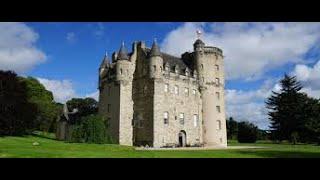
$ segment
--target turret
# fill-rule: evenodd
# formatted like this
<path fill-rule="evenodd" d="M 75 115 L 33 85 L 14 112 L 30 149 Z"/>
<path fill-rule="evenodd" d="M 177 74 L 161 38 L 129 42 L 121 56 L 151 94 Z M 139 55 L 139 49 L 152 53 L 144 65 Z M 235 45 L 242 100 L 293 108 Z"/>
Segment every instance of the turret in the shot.
<path fill-rule="evenodd" d="M 160 78 L 163 73 L 164 68 L 163 67 L 163 61 L 162 54 L 161 54 L 159 46 L 157 44 L 156 40 L 154 40 L 151 50 L 149 54 L 149 77 L 152 78 Z"/>
<path fill-rule="evenodd" d="M 206 46 L 203 40 L 197 39 L 194 44 L 194 75 L 195 78 L 197 72 L 200 86 L 200 91 L 202 98 L 203 137 L 205 145 L 208 146 L 220 145 L 225 146 L 227 145 L 226 132 L 224 93 L 224 80 L 223 59 L 222 52 L 219 48 Z"/>
<path fill-rule="evenodd" d="M 117 52 L 116 65 L 116 80 L 121 81 L 128 80 L 128 79 L 130 76 L 130 63 L 128 53 L 126 48 L 125 47 L 124 43 L 122 43 L 118 53 Z"/>
<path fill-rule="evenodd" d="M 99 87 L 101 87 L 101 80 L 106 77 L 107 74 L 109 69 L 110 64 L 109 59 L 107 53 L 106 53 L 100 65 L 99 70 Z"/>

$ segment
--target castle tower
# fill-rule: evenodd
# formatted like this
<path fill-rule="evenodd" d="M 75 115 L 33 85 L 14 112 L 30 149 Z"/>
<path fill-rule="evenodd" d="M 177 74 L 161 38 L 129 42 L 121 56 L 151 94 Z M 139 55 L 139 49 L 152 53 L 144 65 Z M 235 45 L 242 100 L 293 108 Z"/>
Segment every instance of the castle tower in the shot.
<path fill-rule="evenodd" d="M 149 58 L 149 77 L 152 78 L 160 78 L 162 76 L 163 72 L 163 59 L 161 54 L 160 49 L 157 44 L 156 40 L 154 40 L 150 53 Z"/>
<path fill-rule="evenodd" d="M 205 43 L 198 38 L 194 44 L 194 68 L 198 74 L 202 103 L 203 132 L 203 138 L 205 146 L 217 146 L 215 145 L 227 146 L 226 127 L 225 111 L 224 92 L 224 80 L 223 55 L 221 50 L 215 47 L 211 47 L 205 46 Z"/>

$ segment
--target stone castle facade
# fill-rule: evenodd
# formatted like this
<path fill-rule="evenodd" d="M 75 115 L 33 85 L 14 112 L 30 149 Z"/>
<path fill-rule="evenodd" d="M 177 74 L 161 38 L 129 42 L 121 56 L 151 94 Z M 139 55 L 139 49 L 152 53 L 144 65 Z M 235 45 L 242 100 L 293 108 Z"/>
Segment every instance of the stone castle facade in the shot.
<path fill-rule="evenodd" d="M 113 53 L 111 62 L 106 55 L 99 69 L 99 88 L 100 92 L 99 101 L 99 114 L 103 116 L 106 120 L 110 136 L 118 143 L 122 145 L 137 146 L 146 145 L 154 147 L 179 146 L 227 146 L 226 126 L 224 92 L 224 66 L 222 50 L 216 47 L 207 46 L 198 38 L 193 45 L 195 51 L 182 54 L 180 58 L 161 52 L 156 42 L 154 42 L 151 49 L 146 47 L 144 42 L 134 42 L 132 46 L 132 52 L 128 53 L 123 43 L 118 53 Z"/>

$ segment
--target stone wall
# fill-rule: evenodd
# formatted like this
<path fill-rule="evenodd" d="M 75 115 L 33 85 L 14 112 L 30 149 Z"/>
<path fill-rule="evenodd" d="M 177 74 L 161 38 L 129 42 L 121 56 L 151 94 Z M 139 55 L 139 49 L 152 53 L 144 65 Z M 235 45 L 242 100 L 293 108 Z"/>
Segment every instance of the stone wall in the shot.
<path fill-rule="evenodd" d="M 201 113 L 202 105 L 199 92 L 199 87 L 196 79 L 190 77 L 178 75 L 171 72 L 170 74 L 154 81 L 154 87 L 155 91 L 154 96 L 154 144 L 153 142 L 154 147 L 159 147 L 164 146 L 171 143 L 175 144 L 179 144 L 179 139 L 178 135 L 180 131 L 186 131 L 186 144 L 192 145 L 202 143 L 202 115 Z M 168 112 L 169 118 L 169 123 L 167 124 L 164 123 L 164 112 Z M 180 113 L 184 113 L 184 124 L 180 124 Z M 196 127 L 193 120 L 193 115 L 198 115 Z M 165 87 L 166 83 L 168 86 L 168 92 L 165 92 Z M 178 87 L 178 94 L 176 94 L 175 87 Z M 185 88 L 188 88 L 188 93 L 185 93 Z M 193 90 L 195 90 L 195 95 L 193 94 Z"/>

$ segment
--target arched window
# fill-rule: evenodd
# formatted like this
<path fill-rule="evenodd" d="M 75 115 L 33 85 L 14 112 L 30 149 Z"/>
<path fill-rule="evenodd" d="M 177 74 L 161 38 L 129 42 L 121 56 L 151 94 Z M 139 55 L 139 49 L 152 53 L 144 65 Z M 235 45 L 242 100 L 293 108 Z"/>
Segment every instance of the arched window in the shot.
<path fill-rule="evenodd" d="M 120 69 L 120 74 L 122 74 L 122 69 Z"/>
<path fill-rule="evenodd" d="M 202 71 L 204 67 L 202 63 L 200 67 L 201 67 L 201 69 Z"/>

